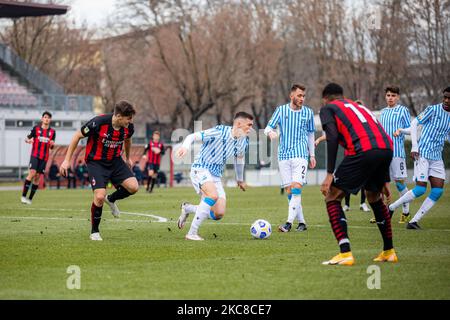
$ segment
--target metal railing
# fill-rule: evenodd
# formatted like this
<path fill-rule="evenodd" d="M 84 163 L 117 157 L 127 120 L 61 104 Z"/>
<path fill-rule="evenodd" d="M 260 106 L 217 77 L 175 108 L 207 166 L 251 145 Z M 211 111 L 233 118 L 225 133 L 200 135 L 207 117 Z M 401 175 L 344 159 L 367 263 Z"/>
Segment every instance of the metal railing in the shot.
<path fill-rule="evenodd" d="M 39 94 L 0 94 L 0 110 L 18 110 L 37 111 L 42 112 L 46 110 L 51 111 L 93 112 L 93 96 L 71 95 Z"/>
<path fill-rule="evenodd" d="M 40 71 L 31 65 L 26 62 L 21 58 L 12 50 L 4 44 L 0 43 L 0 61 L 2 62 L 19 74 L 20 76 L 24 78 L 33 86 L 39 90 L 45 93 L 56 94 L 60 95 L 64 94 L 64 88 L 56 82 Z"/>

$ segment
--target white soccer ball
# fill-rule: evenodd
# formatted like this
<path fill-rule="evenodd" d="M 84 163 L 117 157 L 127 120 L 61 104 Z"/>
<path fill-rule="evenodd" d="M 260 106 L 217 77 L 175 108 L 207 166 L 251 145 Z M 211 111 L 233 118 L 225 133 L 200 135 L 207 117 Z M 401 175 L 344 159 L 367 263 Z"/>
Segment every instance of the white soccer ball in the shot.
<path fill-rule="evenodd" d="M 271 225 L 268 221 L 261 219 L 259 219 L 254 222 L 250 228 L 250 232 L 253 237 L 259 239 L 265 239 L 269 237 L 271 235 L 272 231 Z"/>

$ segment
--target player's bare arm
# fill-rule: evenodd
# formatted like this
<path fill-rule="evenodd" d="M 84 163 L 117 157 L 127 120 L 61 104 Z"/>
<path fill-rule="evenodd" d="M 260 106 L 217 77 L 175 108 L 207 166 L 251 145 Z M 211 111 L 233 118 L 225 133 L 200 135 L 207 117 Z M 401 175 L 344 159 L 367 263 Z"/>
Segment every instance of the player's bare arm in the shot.
<path fill-rule="evenodd" d="M 68 169 L 70 166 L 70 161 L 76 148 L 77 148 L 79 141 L 84 137 L 80 129 L 74 135 L 69 145 L 65 158 L 60 167 L 60 174 L 65 177 L 67 177 L 67 173 Z"/>
<path fill-rule="evenodd" d="M 130 158 L 130 151 L 132 142 L 130 138 L 124 140 L 124 152 L 127 165 L 131 168 L 133 165 L 133 163 Z"/>
<path fill-rule="evenodd" d="M 179 158 L 183 158 L 187 153 L 190 149 L 191 146 L 193 142 L 198 141 L 202 141 L 202 138 L 201 133 L 197 132 L 187 136 L 184 140 L 182 146 L 178 148 L 178 149 L 176 152 L 176 156 Z"/>

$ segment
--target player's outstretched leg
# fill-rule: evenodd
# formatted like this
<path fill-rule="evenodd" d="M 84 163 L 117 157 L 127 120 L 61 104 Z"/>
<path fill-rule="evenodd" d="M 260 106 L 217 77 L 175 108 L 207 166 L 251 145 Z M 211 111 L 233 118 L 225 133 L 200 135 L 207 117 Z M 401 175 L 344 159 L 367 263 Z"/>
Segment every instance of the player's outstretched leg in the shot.
<path fill-rule="evenodd" d="M 443 189 L 441 185 L 443 186 L 443 181 L 442 184 L 439 184 L 439 187 L 432 187 L 429 196 L 425 199 L 423 203 L 415 215 L 407 225 L 406 228 L 412 230 L 418 230 L 422 228 L 417 223 L 424 217 L 440 198 L 441 197 L 443 193 Z"/>
<path fill-rule="evenodd" d="M 139 185 L 135 177 L 125 179 L 115 192 L 105 198 L 105 203 L 110 207 L 112 215 L 116 218 L 118 218 L 120 214 L 120 210 L 115 202 L 118 200 L 124 199 L 137 192 L 139 188 Z"/>
<path fill-rule="evenodd" d="M 187 219 L 189 216 L 191 214 L 196 212 L 198 206 L 196 205 L 191 204 L 187 202 L 183 202 L 181 205 L 181 213 L 178 219 L 177 224 L 178 228 L 181 229 L 185 226 Z"/>

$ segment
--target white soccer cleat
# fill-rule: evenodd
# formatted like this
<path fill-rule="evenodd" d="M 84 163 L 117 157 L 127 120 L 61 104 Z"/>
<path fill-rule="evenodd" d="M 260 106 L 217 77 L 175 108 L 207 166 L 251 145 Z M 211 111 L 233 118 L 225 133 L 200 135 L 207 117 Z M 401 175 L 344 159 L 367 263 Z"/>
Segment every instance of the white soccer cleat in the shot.
<path fill-rule="evenodd" d="M 29 205 L 33 204 L 32 203 L 32 201 L 31 200 L 27 198 L 22 196 L 21 199 L 21 203 Z"/>
<path fill-rule="evenodd" d="M 346 205 L 343 206 L 343 211 L 346 212 L 344 211 L 349 211 L 350 209 L 350 207 Z"/>
<path fill-rule="evenodd" d="M 185 237 L 186 240 L 203 241 L 204 239 L 197 234 L 187 234 Z"/>
<path fill-rule="evenodd" d="M 189 214 L 189 213 L 186 212 L 185 207 L 185 206 L 189 204 L 185 202 L 181 204 L 181 213 L 178 219 L 177 224 L 179 229 L 181 229 L 185 226 L 187 218 L 188 218 Z"/>
<path fill-rule="evenodd" d="M 364 203 L 360 205 L 360 210 L 364 211 L 365 212 L 369 212 L 371 211 L 368 207 L 366 203 Z"/>
<path fill-rule="evenodd" d="M 108 196 L 106 196 L 104 201 L 110 208 L 111 209 L 111 213 L 114 217 L 115 218 L 119 218 L 120 214 L 120 211 L 118 207 L 114 201 L 114 203 L 109 201 Z"/>
<path fill-rule="evenodd" d="M 97 233 L 91 233 L 90 236 L 90 240 L 98 241 L 102 241 L 103 239 L 101 237 L 99 232 L 95 232 Z"/>

